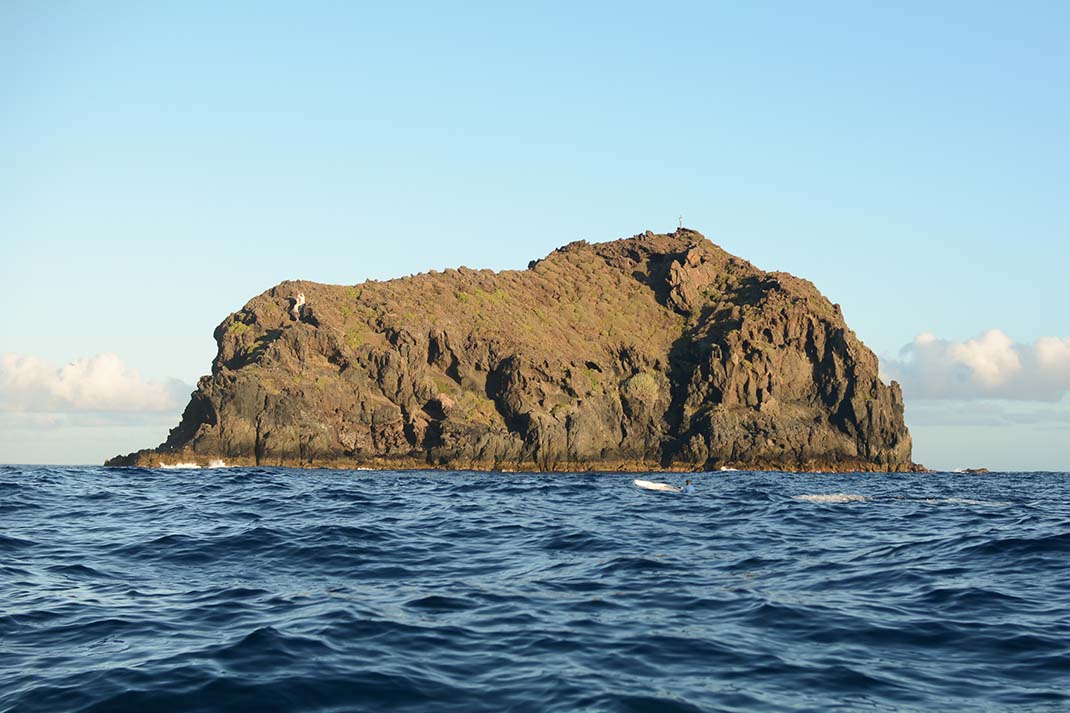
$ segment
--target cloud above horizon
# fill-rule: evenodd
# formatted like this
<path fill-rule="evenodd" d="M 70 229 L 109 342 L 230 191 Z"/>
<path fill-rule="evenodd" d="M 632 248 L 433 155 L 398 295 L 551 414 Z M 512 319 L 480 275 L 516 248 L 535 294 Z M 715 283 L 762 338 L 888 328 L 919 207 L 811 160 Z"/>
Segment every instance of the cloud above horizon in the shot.
<path fill-rule="evenodd" d="M 958 400 L 993 399 L 1052 402 L 1061 400 L 1070 390 L 1070 337 L 1041 337 L 1031 344 L 1017 343 L 1000 329 L 991 329 L 976 338 L 960 342 L 941 339 L 930 333 L 919 334 L 912 342 L 901 349 L 897 358 L 882 358 L 881 374 L 884 379 L 900 381 L 907 399 L 941 399 Z"/>
<path fill-rule="evenodd" d="M 1070 431 L 1070 396 L 1056 402 L 993 400 L 906 400 L 906 416 L 911 428 L 918 426 L 928 427 L 935 426 L 1004 427 L 1026 426 L 1036 431 L 1046 430 Z"/>
<path fill-rule="evenodd" d="M 79 359 L 60 367 L 33 356 L 11 353 L 0 354 L 0 411 L 28 414 L 107 413 L 171 413 L 181 408 L 191 389 L 179 380 L 155 381 L 144 378 L 139 372 L 127 366 L 117 354 L 103 353 Z"/>

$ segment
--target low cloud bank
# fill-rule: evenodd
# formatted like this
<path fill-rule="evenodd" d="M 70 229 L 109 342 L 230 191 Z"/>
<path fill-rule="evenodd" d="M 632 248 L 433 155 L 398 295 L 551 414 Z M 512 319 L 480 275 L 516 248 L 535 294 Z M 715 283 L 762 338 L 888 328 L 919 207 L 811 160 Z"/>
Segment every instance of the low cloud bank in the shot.
<path fill-rule="evenodd" d="M 901 350 L 897 358 L 882 360 L 881 374 L 885 379 L 900 381 L 907 399 L 1002 399 L 1024 401 L 1059 401 L 1070 392 L 1070 337 L 1043 337 L 1030 344 L 1017 343 L 1001 330 L 993 329 L 976 338 L 960 342 L 940 339 L 929 333 L 920 334 Z"/>
<path fill-rule="evenodd" d="M 1045 430 L 1070 431 L 1070 396 L 1058 402 L 991 400 L 906 400 L 906 418 L 911 427 L 948 426 L 997 427 L 1001 428 L 1022 426 Z"/>
<path fill-rule="evenodd" d="M 174 412 L 180 409 L 191 388 L 175 379 L 164 382 L 145 379 L 140 373 L 129 367 L 115 354 L 105 353 L 83 358 L 59 367 L 36 357 L 11 353 L 0 354 L 0 411 L 31 414 L 102 413 L 147 413 Z"/>

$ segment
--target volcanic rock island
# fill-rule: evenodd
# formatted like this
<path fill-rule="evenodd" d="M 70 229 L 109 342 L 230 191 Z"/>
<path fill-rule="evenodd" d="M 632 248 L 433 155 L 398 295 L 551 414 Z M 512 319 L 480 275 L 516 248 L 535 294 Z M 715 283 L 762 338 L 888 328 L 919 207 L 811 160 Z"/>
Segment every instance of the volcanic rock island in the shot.
<path fill-rule="evenodd" d="M 848 329 L 840 310 L 807 281 L 782 272 L 765 272 L 723 250 L 695 231 L 682 228 L 670 234 L 647 233 L 607 243 L 572 242 L 520 271 L 448 270 L 347 287 L 289 280 L 255 297 L 215 328 L 218 350 L 210 375 L 201 378 L 179 423 L 161 446 L 110 459 L 105 465 L 156 467 L 180 463 L 355 468 L 436 468 L 517 471 L 618 471 L 750 469 L 797 471 L 898 471 L 915 469 L 899 384 L 880 381 L 876 356 Z"/>

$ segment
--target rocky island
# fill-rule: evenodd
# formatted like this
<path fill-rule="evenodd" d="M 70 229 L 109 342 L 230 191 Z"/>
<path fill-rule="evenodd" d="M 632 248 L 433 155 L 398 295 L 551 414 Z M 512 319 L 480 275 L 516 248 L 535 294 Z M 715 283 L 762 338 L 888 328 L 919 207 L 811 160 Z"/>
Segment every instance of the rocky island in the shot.
<path fill-rule="evenodd" d="M 601 244 L 574 241 L 518 272 L 460 269 L 345 287 L 289 280 L 254 298 L 215 328 L 218 351 L 209 376 L 202 377 L 179 423 L 159 447 L 113 458 L 105 465 L 158 467 L 175 463 L 339 467 L 610 471 L 753 469 L 844 471 L 914 470 L 899 384 L 882 384 L 876 357 L 846 325 L 840 310 L 807 281 L 782 272 L 765 272 L 719 248 L 694 230 L 680 229 L 670 234 L 645 234 Z"/>

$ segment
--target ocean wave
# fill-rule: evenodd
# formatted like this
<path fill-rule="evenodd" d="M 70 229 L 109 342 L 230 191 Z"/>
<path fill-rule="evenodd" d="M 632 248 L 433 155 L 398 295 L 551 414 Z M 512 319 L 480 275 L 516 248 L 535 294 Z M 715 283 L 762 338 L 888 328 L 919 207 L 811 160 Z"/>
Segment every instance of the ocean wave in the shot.
<path fill-rule="evenodd" d="M 997 474 L 955 478 L 929 474 L 747 474 L 736 479 L 696 473 L 697 497 L 642 497 L 627 474 L 362 473 L 231 467 L 205 478 L 179 469 L 24 468 L 3 470 L 0 579 L 0 711 L 300 711 L 703 710 L 808 711 L 1055 710 L 1070 704 L 1064 685 L 1069 596 L 1064 585 L 1070 516 L 1070 475 Z"/>
<path fill-rule="evenodd" d="M 795 500 L 817 503 L 839 503 L 862 502 L 868 500 L 865 496 L 857 494 L 837 493 L 827 493 L 825 494 L 806 494 L 793 496 Z"/>
<path fill-rule="evenodd" d="M 171 464 L 166 464 L 161 462 L 157 467 L 164 470 L 179 470 L 202 469 L 201 465 L 194 462 L 182 462 Z M 229 468 L 224 460 L 218 459 L 211 459 L 207 466 L 202 466 L 209 469 Z"/>
<path fill-rule="evenodd" d="M 1010 505 L 1011 503 L 1007 502 L 986 500 L 967 498 L 950 497 L 948 498 L 930 498 L 918 499 L 914 501 L 929 504 L 941 504 L 958 505 L 981 506 L 989 506 L 993 507 Z"/>

